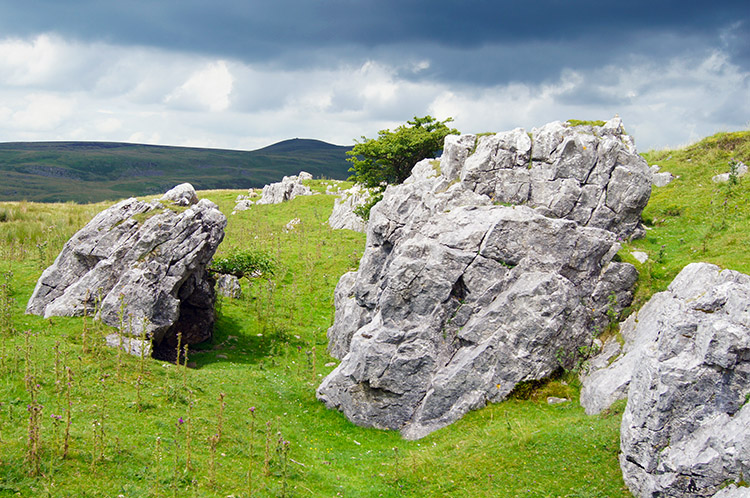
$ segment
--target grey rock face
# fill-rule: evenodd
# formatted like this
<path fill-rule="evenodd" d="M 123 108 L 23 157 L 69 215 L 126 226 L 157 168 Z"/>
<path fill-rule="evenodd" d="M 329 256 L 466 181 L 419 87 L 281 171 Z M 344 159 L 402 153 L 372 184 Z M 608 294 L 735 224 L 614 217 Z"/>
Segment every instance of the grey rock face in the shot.
<path fill-rule="evenodd" d="M 729 182 L 731 175 L 731 171 L 726 173 L 719 174 L 712 177 L 712 181 L 716 183 L 724 183 Z M 734 173 L 738 178 L 742 177 L 746 175 L 748 171 L 748 166 L 741 162 L 739 162 L 736 167 Z"/>
<path fill-rule="evenodd" d="M 198 197 L 192 185 L 188 183 L 185 183 L 178 185 L 166 192 L 159 200 L 181 206 L 189 206 L 198 202 Z"/>
<path fill-rule="evenodd" d="M 75 316 L 97 312 L 104 323 L 118 327 L 123 320 L 128 333 L 138 338 L 150 338 L 156 348 L 176 346 L 176 333 L 182 333 L 184 344 L 203 342 L 211 337 L 214 319 L 214 280 L 205 270 L 223 237 L 226 218 L 211 201 L 204 199 L 187 206 L 180 206 L 181 199 L 194 199 L 195 193 L 182 189 L 173 201 L 144 202 L 133 198 L 124 200 L 97 215 L 67 242 L 53 264 L 43 272 L 27 305 L 27 313 L 49 316 Z"/>
<path fill-rule="evenodd" d="M 216 285 L 216 289 L 219 294 L 227 298 L 238 299 L 242 296 L 241 286 L 237 277 L 232 275 L 222 274 L 217 280 Z"/>
<path fill-rule="evenodd" d="M 716 493 L 712 498 L 746 498 L 750 497 L 750 490 L 746 487 L 739 487 L 733 484 L 732 484 Z"/>
<path fill-rule="evenodd" d="M 750 391 L 750 276 L 703 263 L 687 265 L 665 292 L 655 295 L 638 314 L 631 332 L 633 348 L 610 367 L 623 376 L 628 369 L 633 374 L 628 392 L 628 403 L 622 420 L 620 461 L 625 481 L 632 492 L 639 497 L 691 497 L 712 496 L 729 482 L 739 482 L 750 472 L 750 409 L 746 403 L 746 396 Z M 618 363 L 628 358 L 631 364 L 626 368 Z"/>
<path fill-rule="evenodd" d="M 652 184 L 656 187 L 662 187 L 667 185 L 672 182 L 675 178 L 675 176 L 668 172 L 662 172 L 660 173 L 654 173 L 652 177 Z"/>
<path fill-rule="evenodd" d="M 312 179 L 312 175 L 303 171 L 297 175 L 287 176 L 283 177 L 282 181 L 264 186 L 262 192 L 261 197 L 255 204 L 276 204 L 291 200 L 297 196 L 304 195 L 312 195 L 310 188 L 300 183 L 304 180 Z"/>
<path fill-rule="evenodd" d="M 619 308 L 628 304 L 637 275 L 632 265 L 611 262 L 619 247 L 616 237 L 632 235 L 651 186 L 648 169 L 617 120 L 595 130 L 589 127 L 571 128 L 557 122 L 530 137 L 523 129 L 482 138 L 472 156 L 473 137 L 448 139 L 439 167 L 431 160 L 419 162 L 403 185 L 387 187 L 383 199 L 373 208 L 367 233 L 367 245 L 358 272 L 344 275 L 335 291 L 336 317 L 328 332 L 330 353 L 342 361 L 318 388 L 318 396 L 328 407 L 341 409 L 349 419 L 360 425 L 401 430 L 403 436 L 414 440 L 451 423 L 470 410 L 505 398 L 519 382 L 549 377 L 563 362 L 573 361 L 577 347 L 591 344 L 594 328 L 605 323 L 610 294 L 616 294 Z M 583 194 L 588 185 L 596 187 L 591 196 Z"/>
<path fill-rule="evenodd" d="M 640 214 L 650 195 L 652 175 L 646 162 L 636 152 L 631 138 L 624 133 L 621 121 L 617 117 L 601 127 L 571 127 L 559 122 L 550 123 L 532 131 L 531 136 L 521 129 L 480 138 L 473 154 L 465 159 L 462 165 L 460 179 L 465 186 L 500 203 L 524 204 L 534 207 L 546 216 L 571 219 L 580 225 L 606 229 L 622 237 L 630 237 L 637 233 L 640 223 Z M 448 163 L 440 168 L 449 172 L 458 169 L 458 164 L 452 164 L 454 153 L 459 162 L 463 153 L 455 153 L 446 146 Z"/>
<path fill-rule="evenodd" d="M 354 209 L 365 204 L 371 197 L 371 191 L 356 183 L 352 188 L 343 191 L 335 201 L 333 210 L 328 222 L 332 229 L 347 229 L 365 233 L 366 224 L 363 219 L 354 213 Z"/>

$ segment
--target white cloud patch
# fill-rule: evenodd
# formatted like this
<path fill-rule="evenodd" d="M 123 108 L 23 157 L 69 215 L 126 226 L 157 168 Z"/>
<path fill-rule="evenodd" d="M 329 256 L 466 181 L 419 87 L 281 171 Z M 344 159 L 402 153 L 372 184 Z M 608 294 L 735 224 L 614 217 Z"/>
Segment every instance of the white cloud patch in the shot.
<path fill-rule="evenodd" d="M 680 146 L 716 132 L 748 127 L 747 118 L 750 113 L 750 74 L 731 64 L 725 54 L 714 52 L 700 57 L 673 59 L 665 64 L 642 60 L 627 66 L 609 66 L 589 71 L 566 70 L 557 81 L 535 84 L 511 84 L 488 88 L 448 89 L 432 102 L 431 111 L 437 115 L 454 115 L 458 129 L 478 132 L 499 131 L 521 126 L 529 129 L 553 120 L 582 119 L 608 119 L 618 113 L 642 150 L 653 147 Z"/>
<path fill-rule="evenodd" d="M 607 119 L 618 112 L 641 148 L 679 145 L 723 129 L 744 129 L 750 114 L 750 74 L 732 63 L 725 52 L 718 51 L 662 61 L 639 58 L 617 65 L 591 69 L 569 68 L 552 80 L 537 83 L 521 82 L 484 86 L 415 78 L 435 65 L 426 59 L 397 67 L 374 59 L 354 65 L 296 70 L 242 63 L 236 60 L 213 60 L 193 54 L 104 44 L 78 44 L 53 35 L 41 35 L 28 40 L 0 39 L 0 132 L 3 140 L 108 140 L 243 149 L 258 148 L 283 139 L 297 137 L 316 138 L 340 144 L 350 144 L 361 135 L 374 136 L 379 129 L 395 127 L 416 115 L 430 114 L 440 119 L 455 117 L 454 126 L 465 132 L 502 131 L 520 126 L 530 129 L 556 119 Z"/>
<path fill-rule="evenodd" d="M 0 42 L 0 81 L 6 85 L 20 86 L 39 85 L 47 81 L 60 71 L 65 60 L 65 48 L 56 42 L 48 35 L 41 35 L 32 40 L 28 41 L 16 39 L 10 39 Z"/>
<path fill-rule="evenodd" d="M 217 61 L 195 72 L 178 88 L 166 97 L 165 102 L 166 104 L 189 109 L 203 109 L 213 112 L 225 111 L 229 106 L 234 79 L 225 61 Z"/>
<path fill-rule="evenodd" d="M 25 130 L 46 132 L 55 130 L 59 127 L 73 114 L 75 107 L 75 101 L 71 99 L 48 94 L 29 94 L 24 99 L 24 101 L 18 109 L 13 112 L 10 119 L 14 126 Z"/>

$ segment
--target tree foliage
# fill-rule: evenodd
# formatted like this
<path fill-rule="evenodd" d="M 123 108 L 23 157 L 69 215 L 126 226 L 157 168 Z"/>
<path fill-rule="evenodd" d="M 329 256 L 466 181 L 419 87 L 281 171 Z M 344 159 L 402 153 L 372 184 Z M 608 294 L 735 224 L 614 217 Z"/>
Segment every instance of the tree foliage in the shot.
<path fill-rule="evenodd" d="M 352 150 L 346 153 L 350 156 L 347 160 L 353 164 L 349 171 L 353 173 L 352 178 L 367 187 L 379 187 L 383 184 L 400 184 L 409 176 L 414 165 L 422 159 L 432 157 L 442 150 L 445 137 L 450 134 L 459 134 L 458 130 L 447 127 L 447 123 L 452 122 L 452 117 L 440 122 L 429 115 L 421 118 L 416 117 L 392 131 L 387 129 L 379 131 L 377 139 L 362 137 L 362 141 L 356 143 Z"/>

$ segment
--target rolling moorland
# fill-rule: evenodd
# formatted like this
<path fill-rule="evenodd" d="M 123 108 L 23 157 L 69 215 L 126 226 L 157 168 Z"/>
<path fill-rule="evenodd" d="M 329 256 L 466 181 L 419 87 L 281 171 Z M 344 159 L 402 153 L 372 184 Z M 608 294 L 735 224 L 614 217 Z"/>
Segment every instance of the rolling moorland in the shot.
<path fill-rule="evenodd" d="M 20 201 L 0 203 L 0 478 L 0 496 L 233 496 L 466 497 L 499 496 L 558 497 L 627 497 L 617 460 L 622 402 L 601 415 L 588 417 L 577 403 L 578 371 L 567 371 L 551 381 L 522 387 L 509 400 L 472 412 L 454 424 L 417 441 L 403 441 L 397 433 L 357 427 L 316 400 L 314 390 L 335 362 L 326 352 L 326 330 L 333 320 L 333 290 L 341 274 L 358 266 L 365 235 L 345 230 L 333 231 L 326 224 L 335 198 L 325 195 L 300 197 L 280 205 L 263 205 L 230 216 L 238 190 L 206 190 L 198 194 L 217 203 L 230 220 L 217 258 L 239 248 L 263 251 L 275 260 L 276 271 L 266 278 L 242 279 L 243 297 L 219 300 L 215 338 L 189 352 L 190 367 L 129 356 L 104 347 L 102 336 L 113 331 L 88 317 L 44 319 L 22 313 L 37 279 L 71 235 L 108 204 L 48 204 Z M 644 158 L 679 177 L 665 187 L 654 188 L 643 218 L 647 237 L 624 244 L 618 257 L 635 265 L 640 272 L 634 310 L 661 289 L 689 262 L 704 261 L 750 274 L 750 177 L 716 185 L 711 176 L 728 171 L 731 158 L 750 164 L 750 132 L 722 133 L 680 150 L 648 151 Z M 572 402 L 548 406 L 546 396 L 569 397 Z M 630 253 L 636 250 L 647 252 L 650 260 L 640 264 Z M 330 181 L 314 180 L 307 184 L 323 193 Z M 302 220 L 292 231 L 283 228 L 293 217 Z"/>
<path fill-rule="evenodd" d="M 308 139 L 292 139 L 252 151 L 243 151 L 97 142 L 52 142 L 0 143 L 0 173 L 4 176 L 0 189 L 0 199 L 45 202 L 95 202 L 120 199 L 125 197 L 161 193 L 179 183 L 190 182 L 197 189 L 240 188 L 256 188 L 304 170 L 319 178 L 347 179 L 350 165 L 346 160 L 346 152 L 351 148 Z"/>

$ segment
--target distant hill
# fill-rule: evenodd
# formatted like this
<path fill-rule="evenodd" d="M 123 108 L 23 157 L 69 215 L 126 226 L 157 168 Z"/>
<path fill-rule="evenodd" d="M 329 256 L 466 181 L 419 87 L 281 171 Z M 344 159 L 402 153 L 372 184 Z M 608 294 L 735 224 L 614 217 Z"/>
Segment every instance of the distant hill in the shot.
<path fill-rule="evenodd" d="M 349 176 L 345 153 L 352 147 L 338 146 L 317 140 L 295 138 L 252 151 L 244 151 L 102 142 L 30 142 L 0 143 L 0 200 L 24 200 L 44 202 L 95 202 L 163 192 L 179 183 L 190 182 L 197 189 L 242 188 L 259 187 L 304 170 L 319 178 L 345 179 Z"/>

